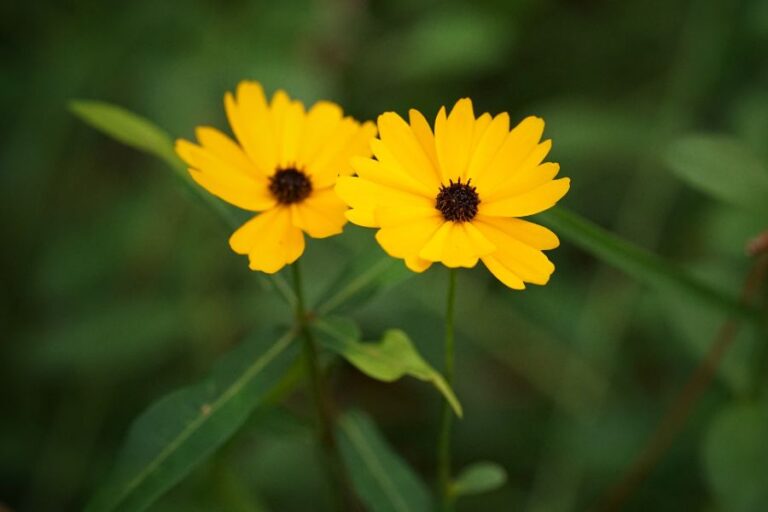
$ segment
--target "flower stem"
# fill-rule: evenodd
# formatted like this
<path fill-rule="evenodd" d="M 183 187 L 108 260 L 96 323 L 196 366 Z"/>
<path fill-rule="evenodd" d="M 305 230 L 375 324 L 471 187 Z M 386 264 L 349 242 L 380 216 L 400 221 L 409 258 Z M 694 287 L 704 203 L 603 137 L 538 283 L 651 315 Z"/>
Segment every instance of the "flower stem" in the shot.
<path fill-rule="evenodd" d="M 347 491 L 345 475 L 333 433 L 333 408 L 319 361 L 316 344 L 309 326 L 311 320 L 305 305 L 301 272 L 298 260 L 291 267 L 293 272 L 294 290 L 296 298 L 296 321 L 302 332 L 304 357 L 311 390 L 316 410 L 315 424 L 317 437 L 323 452 L 323 457 L 331 487 L 335 506 L 335 510 L 349 510 L 351 505 L 351 498 Z"/>
<path fill-rule="evenodd" d="M 451 439 L 451 431 L 453 416 L 453 412 L 448 402 L 443 400 L 437 458 L 438 469 L 439 491 L 443 512 L 450 512 L 453 508 L 454 497 L 451 491 L 451 455 L 450 451 Z M 453 386 L 454 376 L 454 311 L 456 284 L 456 269 L 449 269 L 449 279 L 446 304 L 444 353 L 445 361 L 444 375 L 448 386 Z"/>

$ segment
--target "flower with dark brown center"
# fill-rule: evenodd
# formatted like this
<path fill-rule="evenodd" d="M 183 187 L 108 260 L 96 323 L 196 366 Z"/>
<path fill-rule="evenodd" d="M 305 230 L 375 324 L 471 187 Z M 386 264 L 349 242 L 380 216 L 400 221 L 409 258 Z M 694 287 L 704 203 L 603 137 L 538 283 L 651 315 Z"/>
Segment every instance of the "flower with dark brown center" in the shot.
<path fill-rule="evenodd" d="M 308 176 L 303 172 L 295 168 L 279 169 L 274 175 L 269 178 L 269 189 L 272 194 L 279 203 L 287 205 L 299 202 L 307 198 L 310 194 L 312 190 L 312 184 Z"/>
<path fill-rule="evenodd" d="M 471 179 L 463 184 L 460 177 L 456 183 L 449 179 L 449 186 L 441 185 L 439 192 L 436 198 L 435 207 L 443 216 L 447 221 L 458 222 L 466 222 L 471 220 L 477 215 L 480 200 L 475 187 L 470 185 Z"/>

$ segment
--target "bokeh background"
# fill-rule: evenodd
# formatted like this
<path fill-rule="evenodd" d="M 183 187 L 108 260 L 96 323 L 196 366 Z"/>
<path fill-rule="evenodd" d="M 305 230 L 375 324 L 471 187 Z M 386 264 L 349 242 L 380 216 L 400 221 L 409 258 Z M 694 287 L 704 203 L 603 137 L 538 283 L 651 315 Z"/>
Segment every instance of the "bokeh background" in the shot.
<path fill-rule="evenodd" d="M 691 189 L 664 165 L 665 147 L 690 133 L 727 133 L 765 163 L 768 158 L 768 6 L 765 0 L 478 0 L 331 0 L 133 2 L 69 1 L 0 4 L 0 100 L 3 116 L 0 130 L 0 503 L 16 511 L 79 511 L 110 467 L 131 421 L 159 396 L 205 377 L 215 358 L 239 342 L 252 327 L 288 321 L 290 312 L 230 248 L 219 220 L 184 190 L 162 163 L 124 147 L 81 123 L 66 108 L 72 98 L 109 100 L 147 117 L 176 136 L 191 137 L 197 124 L 226 128 L 221 98 L 243 78 L 260 80 L 270 92 L 279 87 L 306 101 L 333 98 L 359 119 L 415 106 L 432 117 L 440 106 L 470 95 L 478 111 L 544 116 L 554 147 L 551 155 L 574 184 L 562 204 L 639 245 L 659 253 L 735 296 L 750 265 L 743 247 L 767 222 Z M 646 288 L 566 242 L 551 255 L 558 268 L 550 284 L 518 293 L 506 289 L 481 268 L 459 274 L 457 391 L 466 411 L 454 434 L 457 466 L 488 458 L 506 467 L 510 481 L 498 491 L 461 500 L 458 510 L 554 512 L 589 509 L 625 471 L 712 340 L 723 315 L 691 304 L 686 298 Z M 711 432 L 724 410 L 755 398 L 765 378 L 756 368 L 760 337 L 745 329 L 680 437 L 630 499 L 625 510 L 768 510 L 768 454 L 746 449 L 754 456 L 731 459 L 728 451 L 758 427 L 737 417 L 728 444 Z M 237 437 L 152 507 L 153 511 L 285 511 L 324 510 L 323 478 L 311 452 L 311 432 L 300 419 L 279 409 L 252 419 Z M 430 387 L 410 379 L 391 385 L 376 383 L 341 363 L 334 368 L 337 400 L 369 411 L 391 443 L 429 482 L 440 398 Z M 395 284 L 371 301 L 349 309 L 370 340 L 392 325 L 405 329 L 439 369 L 446 271 L 435 269 Z M 303 260 L 312 297 L 372 242 L 372 232 L 350 227 L 342 237 L 312 242 Z"/>

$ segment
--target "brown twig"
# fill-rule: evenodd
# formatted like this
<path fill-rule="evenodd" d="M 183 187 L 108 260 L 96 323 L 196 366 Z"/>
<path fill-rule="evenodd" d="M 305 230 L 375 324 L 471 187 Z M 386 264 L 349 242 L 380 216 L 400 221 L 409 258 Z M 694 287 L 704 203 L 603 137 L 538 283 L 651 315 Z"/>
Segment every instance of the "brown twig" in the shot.
<path fill-rule="evenodd" d="M 708 353 L 698 366 L 670 406 L 638 457 L 619 481 L 601 499 L 596 509 L 605 512 L 614 512 L 620 510 L 637 488 L 645 479 L 671 445 L 684 426 L 694 407 L 713 379 L 716 370 L 735 338 L 740 324 L 738 319 L 731 318 L 722 325 L 712 343 Z M 746 305 L 751 304 L 766 276 L 768 269 L 768 253 L 760 254 L 756 251 L 756 258 L 742 289 L 741 302 Z"/>

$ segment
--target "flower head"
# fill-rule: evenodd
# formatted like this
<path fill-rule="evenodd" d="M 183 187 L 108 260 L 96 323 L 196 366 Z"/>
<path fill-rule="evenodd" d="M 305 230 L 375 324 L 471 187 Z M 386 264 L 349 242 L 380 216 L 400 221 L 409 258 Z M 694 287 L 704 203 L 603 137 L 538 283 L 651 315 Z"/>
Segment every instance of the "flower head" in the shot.
<path fill-rule="evenodd" d="M 555 267 L 542 251 L 557 247 L 560 241 L 549 229 L 519 218 L 535 214 L 550 208 L 569 190 L 569 178 L 553 179 L 559 171 L 559 164 L 543 161 L 551 146 L 551 140 L 540 142 L 545 123 L 540 118 L 528 117 L 511 130 L 508 113 L 475 117 L 470 99 L 459 100 L 449 114 L 442 108 L 437 115 L 434 133 L 422 114 L 411 109 L 409 123 L 391 111 L 378 117 L 379 137 L 372 140 L 371 145 L 375 158 L 357 157 L 351 163 L 358 176 L 340 177 L 336 190 L 351 207 L 346 216 L 355 224 L 379 228 L 375 238 L 389 255 L 403 259 L 411 270 L 421 272 L 437 261 L 451 267 L 473 267 L 480 259 L 498 279 L 511 288 L 524 289 L 525 283 L 546 284 Z"/>
<path fill-rule="evenodd" d="M 227 92 L 224 99 L 228 119 L 237 142 L 212 127 L 199 127 L 196 132 L 198 144 L 180 139 L 176 145 L 177 154 L 190 166 L 189 171 L 193 179 L 211 193 L 240 208 L 260 213 L 241 226 L 230 238 L 230 245 L 235 252 L 249 255 L 250 269 L 273 273 L 296 260 L 304 251 L 304 233 L 316 239 L 340 233 L 346 221 L 345 214 L 346 206 L 332 190 L 339 174 L 352 174 L 349 161 L 352 156 L 370 156 L 369 143 L 376 130 L 372 122 L 361 124 L 349 117 L 344 117 L 340 106 L 322 100 L 306 111 L 301 102 L 290 99 L 284 91 L 277 91 L 268 103 L 261 84 L 244 80 L 237 87 L 236 95 Z"/>

